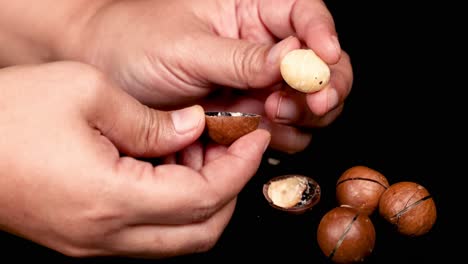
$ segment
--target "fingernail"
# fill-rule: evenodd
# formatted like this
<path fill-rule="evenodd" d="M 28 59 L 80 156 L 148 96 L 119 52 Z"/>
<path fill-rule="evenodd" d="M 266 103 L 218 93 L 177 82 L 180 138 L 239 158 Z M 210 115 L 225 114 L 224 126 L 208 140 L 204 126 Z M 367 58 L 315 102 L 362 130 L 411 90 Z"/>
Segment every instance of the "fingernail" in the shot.
<path fill-rule="evenodd" d="M 177 133 L 183 134 L 188 132 L 198 127 L 203 117 L 203 110 L 198 106 L 194 106 L 171 112 L 171 116 L 174 127 Z"/>
<path fill-rule="evenodd" d="M 277 109 L 276 118 L 279 121 L 283 120 L 284 121 L 292 121 L 296 120 L 299 114 L 299 110 L 294 100 L 285 94 L 281 94 L 278 103 Z"/>
<path fill-rule="evenodd" d="M 333 88 L 329 88 L 327 92 L 327 101 L 328 109 L 331 110 L 337 107 L 339 103 L 339 98 L 337 90 Z"/>
<path fill-rule="evenodd" d="M 340 54 L 341 50 L 340 44 L 337 36 L 336 35 L 332 35 L 331 37 L 331 41 L 330 42 L 332 46 L 332 48 L 336 54 Z"/>

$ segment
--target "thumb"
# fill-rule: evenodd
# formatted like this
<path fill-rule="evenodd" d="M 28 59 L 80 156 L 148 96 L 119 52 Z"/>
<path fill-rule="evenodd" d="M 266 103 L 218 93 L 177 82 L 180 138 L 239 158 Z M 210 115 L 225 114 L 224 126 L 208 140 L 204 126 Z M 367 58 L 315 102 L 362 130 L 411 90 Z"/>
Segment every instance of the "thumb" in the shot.
<path fill-rule="evenodd" d="M 97 128 L 106 137 L 122 152 L 129 155 L 140 157 L 157 157 L 176 152 L 189 145 L 199 138 L 204 129 L 205 123 L 204 111 L 202 107 L 197 105 L 174 111 L 161 111 L 150 108 L 142 104 L 132 97 L 119 89 L 115 89 L 106 93 L 105 103 L 98 104 L 98 109 L 93 111 L 94 123 Z"/>
<path fill-rule="evenodd" d="M 281 81 L 280 66 L 280 61 L 286 53 L 301 46 L 300 41 L 295 37 L 289 37 L 273 45 L 255 43 L 244 40 L 225 38 L 209 35 L 206 40 L 199 43 L 210 43 L 202 47 L 196 47 L 201 59 L 197 61 L 195 69 L 205 80 L 221 85 L 238 88 L 260 88 L 269 86 Z"/>

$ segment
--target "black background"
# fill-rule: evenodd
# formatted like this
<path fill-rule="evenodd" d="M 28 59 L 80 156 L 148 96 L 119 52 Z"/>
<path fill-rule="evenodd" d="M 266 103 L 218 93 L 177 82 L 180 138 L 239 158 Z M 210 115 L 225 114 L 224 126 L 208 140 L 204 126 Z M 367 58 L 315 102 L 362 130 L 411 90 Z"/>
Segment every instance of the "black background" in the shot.
<path fill-rule="evenodd" d="M 446 197 L 453 193 L 451 185 L 457 185 L 457 176 L 447 161 L 452 162 L 458 143 L 453 140 L 449 108 L 451 98 L 444 96 L 455 88 L 449 84 L 451 77 L 444 69 L 447 65 L 442 62 L 451 49 L 442 48 L 448 38 L 441 9 L 428 3 L 416 6 L 387 1 L 326 1 L 335 19 L 337 29 L 342 46 L 351 56 L 354 72 L 353 88 L 347 100 L 343 114 L 331 125 L 315 132 L 313 142 L 305 152 L 291 155 L 269 151 L 257 174 L 239 195 L 236 210 L 231 221 L 215 247 L 206 253 L 163 260 L 145 260 L 108 258 L 79 260 L 68 258 L 50 250 L 7 234 L 0 234 L 4 256 L 20 260 L 30 256 L 37 260 L 85 263 L 181 263 L 207 261 L 274 261 L 285 260 L 289 262 L 301 261 L 326 264 L 327 260 L 316 244 L 316 230 L 321 217 L 335 205 L 335 182 L 344 170 L 355 165 L 364 165 L 382 172 L 391 183 L 402 181 L 415 181 L 426 187 L 432 195 L 438 210 L 437 222 L 429 233 L 420 237 L 412 238 L 400 235 L 379 216 L 374 213 L 371 217 L 375 225 L 377 238 L 375 248 L 367 263 L 419 263 L 445 261 L 459 254 L 452 247 L 457 236 L 448 232 L 448 225 L 457 225 L 448 218 L 448 202 Z M 272 177 L 289 173 L 309 175 L 322 185 L 322 200 L 313 210 L 301 215 L 292 215 L 270 208 L 262 194 L 262 185 Z M 268 156 L 281 160 L 280 165 L 274 166 L 267 163 Z M 449 97 L 457 97 L 456 91 Z"/>

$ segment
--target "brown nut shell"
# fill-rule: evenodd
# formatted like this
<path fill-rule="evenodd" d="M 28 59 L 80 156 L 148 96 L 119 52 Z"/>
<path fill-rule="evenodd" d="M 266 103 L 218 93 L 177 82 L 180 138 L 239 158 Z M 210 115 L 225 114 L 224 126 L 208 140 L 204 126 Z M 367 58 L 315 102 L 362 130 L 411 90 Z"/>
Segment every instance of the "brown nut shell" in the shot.
<path fill-rule="evenodd" d="M 244 135 L 257 129 L 261 120 L 261 116 L 256 114 L 235 112 L 220 112 L 209 111 L 205 112 L 206 128 L 207 133 L 210 138 L 216 142 L 223 145 L 228 145 Z"/>
<path fill-rule="evenodd" d="M 346 170 L 339 178 L 336 185 L 336 198 L 339 205 L 346 205 L 357 209 L 366 214 L 372 214 L 378 206 L 380 198 L 383 192 L 389 187 L 389 183 L 385 176 L 379 172 L 366 166 L 358 165 Z"/>
<path fill-rule="evenodd" d="M 375 244 L 376 233 L 373 223 L 367 214 L 360 213 L 357 209 L 353 208 L 340 206 L 336 207 L 329 211 L 322 217 L 317 230 L 317 241 L 320 248 L 325 255 L 332 261 L 336 263 L 355 263 L 364 261 L 373 251 Z"/>
<path fill-rule="evenodd" d="M 436 207 L 435 203 L 427 189 L 419 184 L 414 182 L 403 181 L 403 182 L 394 183 L 382 194 L 379 205 L 379 212 L 381 216 L 396 227 L 398 232 L 404 235 L 411 236 L 419 236 L 424 234 L 431 230 L 436 221 L 437 215 Z"/>
<path fill-rule="evenodd" d="M 321 193 L 321 189 L 318 183 L 313 179 L 304 175 L 292 174 L 278 176 L 273 178 L 263 185 L 263 193 L 265 198 L 272 207 L 284 211 L 295 214 L 301 214 L 311 209 L 320 201 Z"/>

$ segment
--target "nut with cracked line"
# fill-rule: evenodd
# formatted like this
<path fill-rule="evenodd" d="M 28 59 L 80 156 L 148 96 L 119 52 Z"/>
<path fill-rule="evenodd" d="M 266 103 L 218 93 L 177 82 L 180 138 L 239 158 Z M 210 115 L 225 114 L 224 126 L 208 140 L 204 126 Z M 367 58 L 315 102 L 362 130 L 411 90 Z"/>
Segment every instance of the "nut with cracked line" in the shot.
<path fill-rule="evenodd" d="M 325 214 L 320 221 L 317 231 L 317 241 L 320 248 L 330 261 L 337 263 L 354 263 L 363 262 L 367 257 L 371 255 L 375 246 L 376 233 L 374 225 L 368 215 L 364 213 L 360 213 L 356 208 L 339 206 L 332 209 Z"/>
<path fill-rule="evenodd" d="M 336 188 L 336 198 L 339 205 L 346 205 L 357 209 L 370 215 L 377 209 L 381 195 L 389 187 L 389 183 L 386 177 L 381 173 L 369 167 L 360 165 L 351 167 L 344 171 L 337 181 Z"/>
<path fill-rule="evenodd" d="M 379 212 L 381 216 L 396 227 L 398 232 L 404 235 L 411 236 L 419 236 L 425 234 L 431 230 L 436 221 L 437 215 L 436 205 L 432 197 L 426 188 L 416 182 L 404 181 L 403 182 L 393 183 L 382 195 L 379 204 Z"/>

